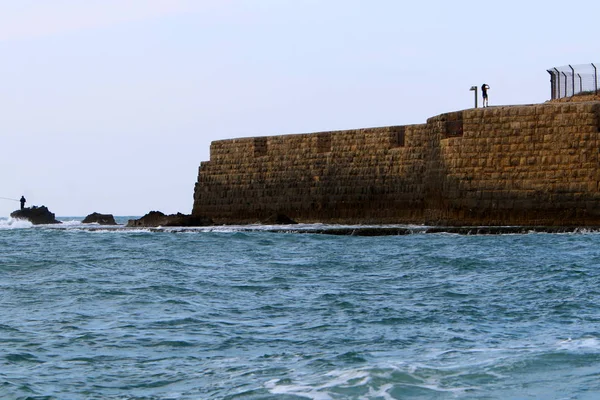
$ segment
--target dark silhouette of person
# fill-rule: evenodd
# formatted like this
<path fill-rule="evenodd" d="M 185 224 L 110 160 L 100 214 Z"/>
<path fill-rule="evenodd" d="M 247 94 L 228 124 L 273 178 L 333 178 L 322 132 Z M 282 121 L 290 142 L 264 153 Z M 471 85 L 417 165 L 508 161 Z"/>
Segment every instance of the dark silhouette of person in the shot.
<path fill-rule="evenodd" d="M 22 211 L 25 207 L 24 208 L 26 201 L 26 200 L 24 196 L 21 196 L 20 201 L 21 209 Z"/>
<path fill-rule="evenodd" d="M 487 90 L 490 88 L 489 85 L 488 85 L 484 83 L 481 87 L 483 100 L 483 107 L 487 107 L 488 105 L 488 97 Z"/>

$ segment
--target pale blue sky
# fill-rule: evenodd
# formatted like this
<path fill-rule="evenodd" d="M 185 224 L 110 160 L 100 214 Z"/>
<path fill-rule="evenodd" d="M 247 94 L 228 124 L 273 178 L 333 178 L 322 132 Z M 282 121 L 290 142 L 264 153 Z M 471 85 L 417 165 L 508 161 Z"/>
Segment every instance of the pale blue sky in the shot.
<path fill-rule="evenodd" d="M 0 0 L 0 197 L 18 198 L 24 193 L 30 205 L 46 205 L 59 216 L 86 215 L 95 211 L 117 215 L 142 215 L 151 210 L 190 213 L 199 163 L 209 159 L 209 142 L 227 138 L 309 132 L 425 122 L 428 116 L 473 107 L 472 85 L 490 84 L 490 105 L 537 103 L 550 99 L 549 76 L 546 71 L 549 67 L 600 61 L 596 24 L 600 10 L 600 1 L 505 1 L 279 0 Z M 18 207 L 18 203 L 0 199 L 0 218 Z"/>

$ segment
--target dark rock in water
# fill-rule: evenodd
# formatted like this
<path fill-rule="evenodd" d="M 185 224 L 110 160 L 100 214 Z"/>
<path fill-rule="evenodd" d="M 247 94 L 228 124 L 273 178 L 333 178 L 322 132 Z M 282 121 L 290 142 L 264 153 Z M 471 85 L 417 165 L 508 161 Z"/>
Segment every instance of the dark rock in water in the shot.
<path fill-rule="evenodd" d="M 214 225 L 213 219 L 206 217 L 201 216 L 187 215 L 179 213 L 169 217 L 173 217 L 173 221 L 169 222 L 166 226 L 181 226 L 185 227 L 206 226 Z"/>
<path fill-rule="evenodd" d="M 139 219 L 135 220 L 129 220 L 126 226 L 129 227 L 147 227 L 170 226 L 195 227 L 196 226 L 206 226 L 213 225 L 213 221 L 209 218 L 200 216 L 188 215 L 180 213 L 167 215 L 159 211 L 152 211 Z"/>
<path fill-rule="evenodd" d="M 163 222 L 168 222 L 167 217 L 165 214 L 159 211 L 151 211 L 139 219 L 135 220 L 128 220 L 127 227 L 152 227 L 161 226 Z"/>
<path fill-rule="evenodd" d="M 33 225 L 44 224 L 60 224 L 61 222 L 55 219 L 55 214 L 50 212 L 47 207 L 43 206 L 39 207 L 33 206 L 32 207 L 14 211 L 9 215 L 13 218 L 20 219 L 24 219 L 30 221 Z"/>
<path fill-rule="evenodd" d="M 85 217 L 82 223 L 97 223 L 103 225 L 117 225 L 117 224 L 112 214 L 102 214 L 94 212 Z"/>
<path fill-rule="evenodd" d="M 274 214 L 262 222 L 262 224 L 271 225 L 291 225 L 296 224 L 298 223 L 287 216 L 288 215 L 277 213 L 279 214 Z"/>

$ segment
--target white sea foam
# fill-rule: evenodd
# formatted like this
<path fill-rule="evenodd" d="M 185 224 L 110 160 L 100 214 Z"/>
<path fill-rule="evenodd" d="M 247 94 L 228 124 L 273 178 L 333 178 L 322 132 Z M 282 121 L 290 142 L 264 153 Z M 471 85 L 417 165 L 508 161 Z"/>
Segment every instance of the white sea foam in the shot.
<path fill-rule="evenodd" d="M 287 380 L 282 383 L 278 380 L 272 380 L 265 383 L 265 388 L 273 394 L 284 395 L 289 395 L 307 398 L 314 400 L 329 400 L 333 399 L 328 393 L 329 389 L 340 387 L 351 387 L 367 385 L 370 381 L 371 377 L 368 369 L 352 369 L 348 370 L 334 370 L 324 375 L 328 380 L 318 383 L 317 382 L 293 383 L 288 383 Z"/>
<path fill-rule="evenodd" d="M 116 232 L 116 231 L 120 232 L 131 233 L 149 233 L 153 232 L 152 229 L 148 228 L 137 228 L 133 229 L 125 229 L 127 230 L 121 229 L 114 229 L 98 230 L 96 231 L 112 232 Z"/>
<path fill-rule="evenodd" d="M 265 382 L 265 388 L 273 394 L 303 397 L 313 400 L 330 400 L 337 389 L 342 388 L 346 389 L 357 388 L 368 389 L 368 394 L 358 398 L 366 400 L 373 398 L 393 399 L 391 391 L 398 386 L 408 388 L 420 388 L 440 393 L 453 393 L 457 395 L 477 388 L 472 386 L 448 387 L 441 382 L 449 376 L 446 372 L 438 374 L 431 373 L 434 369 L 428 368 L 428 374 L 418 374 L 419 368 L 405 365 L 400 368 L 389 365 L 385 367 L 371 367 L 343 370 L 334 370 L 324 375 L 308 379 L 304 377 L 299 379 L 304 381 L 293 383 L 288 380 L 281 381 L 276 379 Z M 395 372 L 403 372 L 411 376 L 411 381 L 395 382 L 394 376 Z M 461 376 L 460 371 L 453 376 Z M 374 382 L 382 382 L 377 384 Z"/>
<path fill-rule="evenodd" d="M 23 229 L 30 228 L 34 225 L 29 221 L 21 219 L 15 219 L 10 217 L 7 219 L 0 219 L 0 229 Z"/>
<path fill-rule="evenodd" d="M 332 400 L 332 397 L 326 393 L 320 392 L 318 388 L 306 385 L 298 384 L 278 384 L 279 380 L 272 380 L 265 383 L 265 387 L 270 393 L 280 395 L 286 395 L 302 397 L 307 398 L 313 400 Z"/>
<path fill-rule="evenodd" d="M 562 350 L 573 351 L 600 351 L 600 339 L 593 337 L 587 337 L 585 338 L 581 338 L 575 339 L 569 338 L 558 343 L 558 347 Z"/>
<path fill-rule="evenodd" d="M 377 399 L 381 398 L 385 400 L 394 400 L 394 397 L 388 393 L 389 391 L 393 389 L 393 385 L 391 384 L 385 384 L 380 387 L 381 388 L 376 389 L 372 388 L 369 388 L 369 392 L 366 398 L 367 399 L 377 398 Z"/>
<path fill-rule="evenodd" d="M 63 226 L 80 226 L 82 225 L 81 220 L 69 220 L 65 221 L 61 221 Z"/>
<path fill-rule="evenodd" d="M 144 233 L 151 233 L 154 231 L 150 228 L 129 228 L 106 226 L 97 226 L 93 227 L 83 226 L 71 228 L 70 227 L 69 231 L 75 231 L 88 232 L 98 234 L 112 234 L 116 233 L 121 234 Z"/>

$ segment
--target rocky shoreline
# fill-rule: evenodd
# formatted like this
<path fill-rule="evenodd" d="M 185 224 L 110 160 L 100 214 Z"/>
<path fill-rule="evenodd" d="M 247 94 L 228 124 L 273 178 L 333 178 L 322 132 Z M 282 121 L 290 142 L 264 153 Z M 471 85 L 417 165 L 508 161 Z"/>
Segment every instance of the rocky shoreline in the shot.
<path fill-rule="evenodd" d="M 82 224 L 93 224 L 101 226 L 85 226 L 85 230 L 127 230 L 143 228 L 152 231 L 192 232 L 202 229 L 210 231 L 224 229 L 229 229 L 241 232 L 259 232 L 282 233 L 311 234 L 321 234 L 341 236 L 392 236 L 422 234 L 494 235 L 540 233 L 581 233 L 600 232 L 600 226 L 583 227 L 579 226 L 416 226 L 394 225 L 326 225 L 317 227 L 313 225 L 299 224 L 283 215 L 275 215 L 262 223 L 251 225 L 217 225 L 209 218 L 190 215 L 180 213 L 167 215 L 159 211 L 152 211 L 138 219 L 131 219 L 124 225 L 117 224 L 112 214 L 102 214 L 94 212 L 83 219 Z M 69 229 L 61 225 L 61 221 L 56 220 L 55 215 L 44 206 L 38 207 L 34 206 L 10 213 L 12 218 L 28 220 L 35 225 L 46 224 L 52 225 L 56 229 Z"/>
<path fill-rule="evenodd" d="M 213 221 L 209 218 L 205 218 L 200 216 L 196 216 L 179 213 L 175 214 L 167 215 L 159 211 L 152 211 L 138 219 L 130 219 L 126 226 L 129 227 L 148 227 L 169 226 L 192 227 L 208 226 L 213 225 Z"/>

